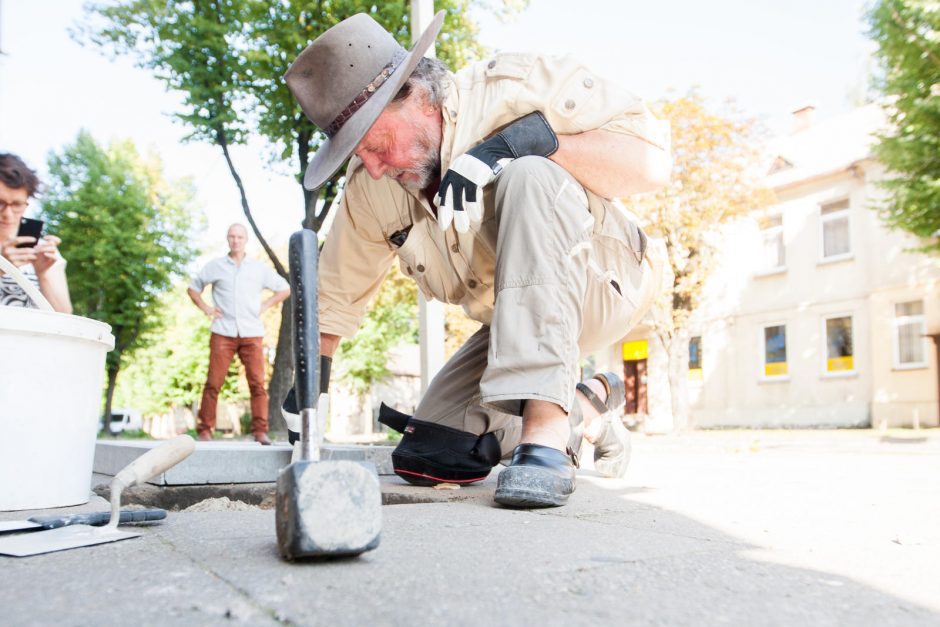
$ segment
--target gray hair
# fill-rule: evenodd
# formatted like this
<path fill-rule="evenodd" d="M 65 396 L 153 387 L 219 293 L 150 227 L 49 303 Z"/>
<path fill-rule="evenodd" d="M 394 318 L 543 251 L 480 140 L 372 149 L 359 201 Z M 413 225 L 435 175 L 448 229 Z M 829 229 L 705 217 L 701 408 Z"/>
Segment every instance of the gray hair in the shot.
<path fill-rule="evenodd" d="M 441 108 L 445 99 L 447 87 L 450 81 L 448 69 L 443 62 L 435 58 L 422 57 L 412 74 L 393 99 L 391 104 L 399 105 L 414 92 L 422 94 L 426 103 L 437 108 Z"/>

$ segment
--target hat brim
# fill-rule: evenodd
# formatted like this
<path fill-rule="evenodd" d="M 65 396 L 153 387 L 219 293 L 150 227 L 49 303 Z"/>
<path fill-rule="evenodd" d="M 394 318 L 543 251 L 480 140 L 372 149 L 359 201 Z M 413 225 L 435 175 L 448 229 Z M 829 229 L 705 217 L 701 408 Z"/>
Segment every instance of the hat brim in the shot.
<path fill-rule="evenodd" d="M 425 53 L 433 43 L 443 24 L 445 11 L 438 11 L 427 28 L 392 75 L 342 127 L 332 138 L 326 138 L 321 144 L 306 168 L 303 184 L 307 190 L 314 190 L 319 188 L 339 170 L 377 119 L 408 79 Z"/>

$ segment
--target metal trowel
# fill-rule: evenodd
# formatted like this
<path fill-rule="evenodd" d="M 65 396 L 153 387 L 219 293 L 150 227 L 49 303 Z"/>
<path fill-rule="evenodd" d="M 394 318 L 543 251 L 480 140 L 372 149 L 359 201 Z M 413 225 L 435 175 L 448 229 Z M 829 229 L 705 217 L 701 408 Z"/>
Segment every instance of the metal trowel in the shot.
<path fill-rule="evenodd" d="M 22 557 L 117 541 L 137 537 L 140 533 L 117 530 L 120 517 L 120 497 L 124 488 L 144 482 L 178 464 L 193 452 L 195 445 L 194 440 L 189 435 L 181 435 L 156 447 L 140 457 L 119 472 L 113 479 L 110 485 L 111 516 L 107 526 L 97 527 L 79 524 L 33 533 L 21 534 L 11 537 L 0 539 L 0 555 Z"/>
<path fill-rule="evenodd" d="M 111 515 L 110 511 L 101 512 L 85 513 L 61 516 L 38 516 L 25 520 L 4 521 L 0 522 L 0 534 L 15 532 L 37 531 L 54 529 L 71 525 L 82 524 L 94 526 L 104 526 L 110 521 Z M 120 512 L 119 524 L 147 522 L 166 519 L 166 511 L 162 509 L 145 509 L 141 510 L 124 510 Z"/>

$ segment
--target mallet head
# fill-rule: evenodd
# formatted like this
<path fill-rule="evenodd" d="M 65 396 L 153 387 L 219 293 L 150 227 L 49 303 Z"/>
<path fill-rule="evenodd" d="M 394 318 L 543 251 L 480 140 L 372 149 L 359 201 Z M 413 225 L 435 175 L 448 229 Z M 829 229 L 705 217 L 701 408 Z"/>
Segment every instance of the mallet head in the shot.
<path fill-rule="evenodd" d="M 381 490 L 374 464 L 348 461 L 331 461 L 309 462 L 302 461 L 291 464 L 280 472 L 277 483 L 276 525 L 278 545 L 282 556 L 288 559 L 311 557 L 346 556 L 357 555 L 377 547 L 380 541 L 381 523 Z"/>

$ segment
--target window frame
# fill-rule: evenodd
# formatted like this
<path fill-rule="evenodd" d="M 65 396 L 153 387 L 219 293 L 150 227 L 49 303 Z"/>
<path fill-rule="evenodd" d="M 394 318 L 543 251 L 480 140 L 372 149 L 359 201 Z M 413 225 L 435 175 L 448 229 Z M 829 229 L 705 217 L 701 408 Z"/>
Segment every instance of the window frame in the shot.
<path fill-rule="evenodd" d="M 858 364 L 856 320 L 856 316 L 850 312 L 838 312 L 840 313 L 824 314 L 821 317 L 822 359 L 822 376 L 826 378 L 841 378 L 858 376 Z M 850 329 L 852 344 L 852 368 L 847 370 L 829 370 L 829 341 L 827 325 L 827 321 L 842 318 L 848 318 L 850 321 Z"/>
<path fill-rule="evenodd" d="M 852 204 L 850 198 L 847 197 L 820 203 L 818 212 L 819 220 L 819 263 L 826 263 L 835 262 L 852 258 L 854 254 L 853 251 L 851 227 L 852 222 L 851 215 Z M 848 244 L 848 248 L 847 252 L 825 256 L 826 224 L 840 219 L 845 219 L 846 225 Z M 827 208 L 845 202 L 847 207 L 832 212 L 827 215 L 822 212 Z"/>
<path fill-rule="evenodd" d="M 891 302 L 894 309 L 894 315 L 892 319 L 892 366 L 894 370 L 908 370 L 923 369 L 928 367 L 929 343 L 926 334 L 926 316 L 924 312 L 925 300 L 921 299 L 899 301 Z M 920 362 L 900 363 L 900 336 L 899 332 L 902 322 L 916 321 L 920 322 L 922 352 L 923 360 Z M 902 316 L 897 316 L 897 305 L 905 304 L 919 302 L 921 306 L 921 314 Z"/>
<path fill-rule="evenodd" d="M 701 383 L 703 379 L 703 348 L 702 335 L 700 334 L 689 337 L 689 364 L 687 377 L 690 382 L 695 383 Z M 692 345 L 697 339 L 698 351 L 698 368 L 692 368 Z"/>
<path fill-rule="evenodd" d="M 789 339 L 787 331 L 787 323 L 783 321 L 772 322 L 762 323 L 759 327 L 759 341 L 761 360 L 760 362 L 759 379 L 764 382 L 790 381 L 789 360 Z M 786 361 L 782 362 L 786 365 L 786 372 L 782 374 L 768 375 L 766 369 L 767 363 L 767 350 L 766 329 L 773 327 L 783 327 L 784 331 L 784 348 L 786 355 Z M 782 363 L 780 362 L 771 362 L 774 363 Z"/>
<path fill-rule="evenodd" d="M 787 268 L 787 263 L 786 246 L 784 236 L 783 213 L 767 216 L 762 220 L 758 221 L 759 232 L 761 237 L 761 263 L 757 275 L 761 276 L 770 275 L 786 272 Z M 768 236 L 773 236 L 779 238 L 779 251 L 782 251 L 783 264 L 772 267 L 766 266 L 766 249 Z M 760 222 L 774 219 L 779 220 L 779 224 L 764 227 Z"/>

